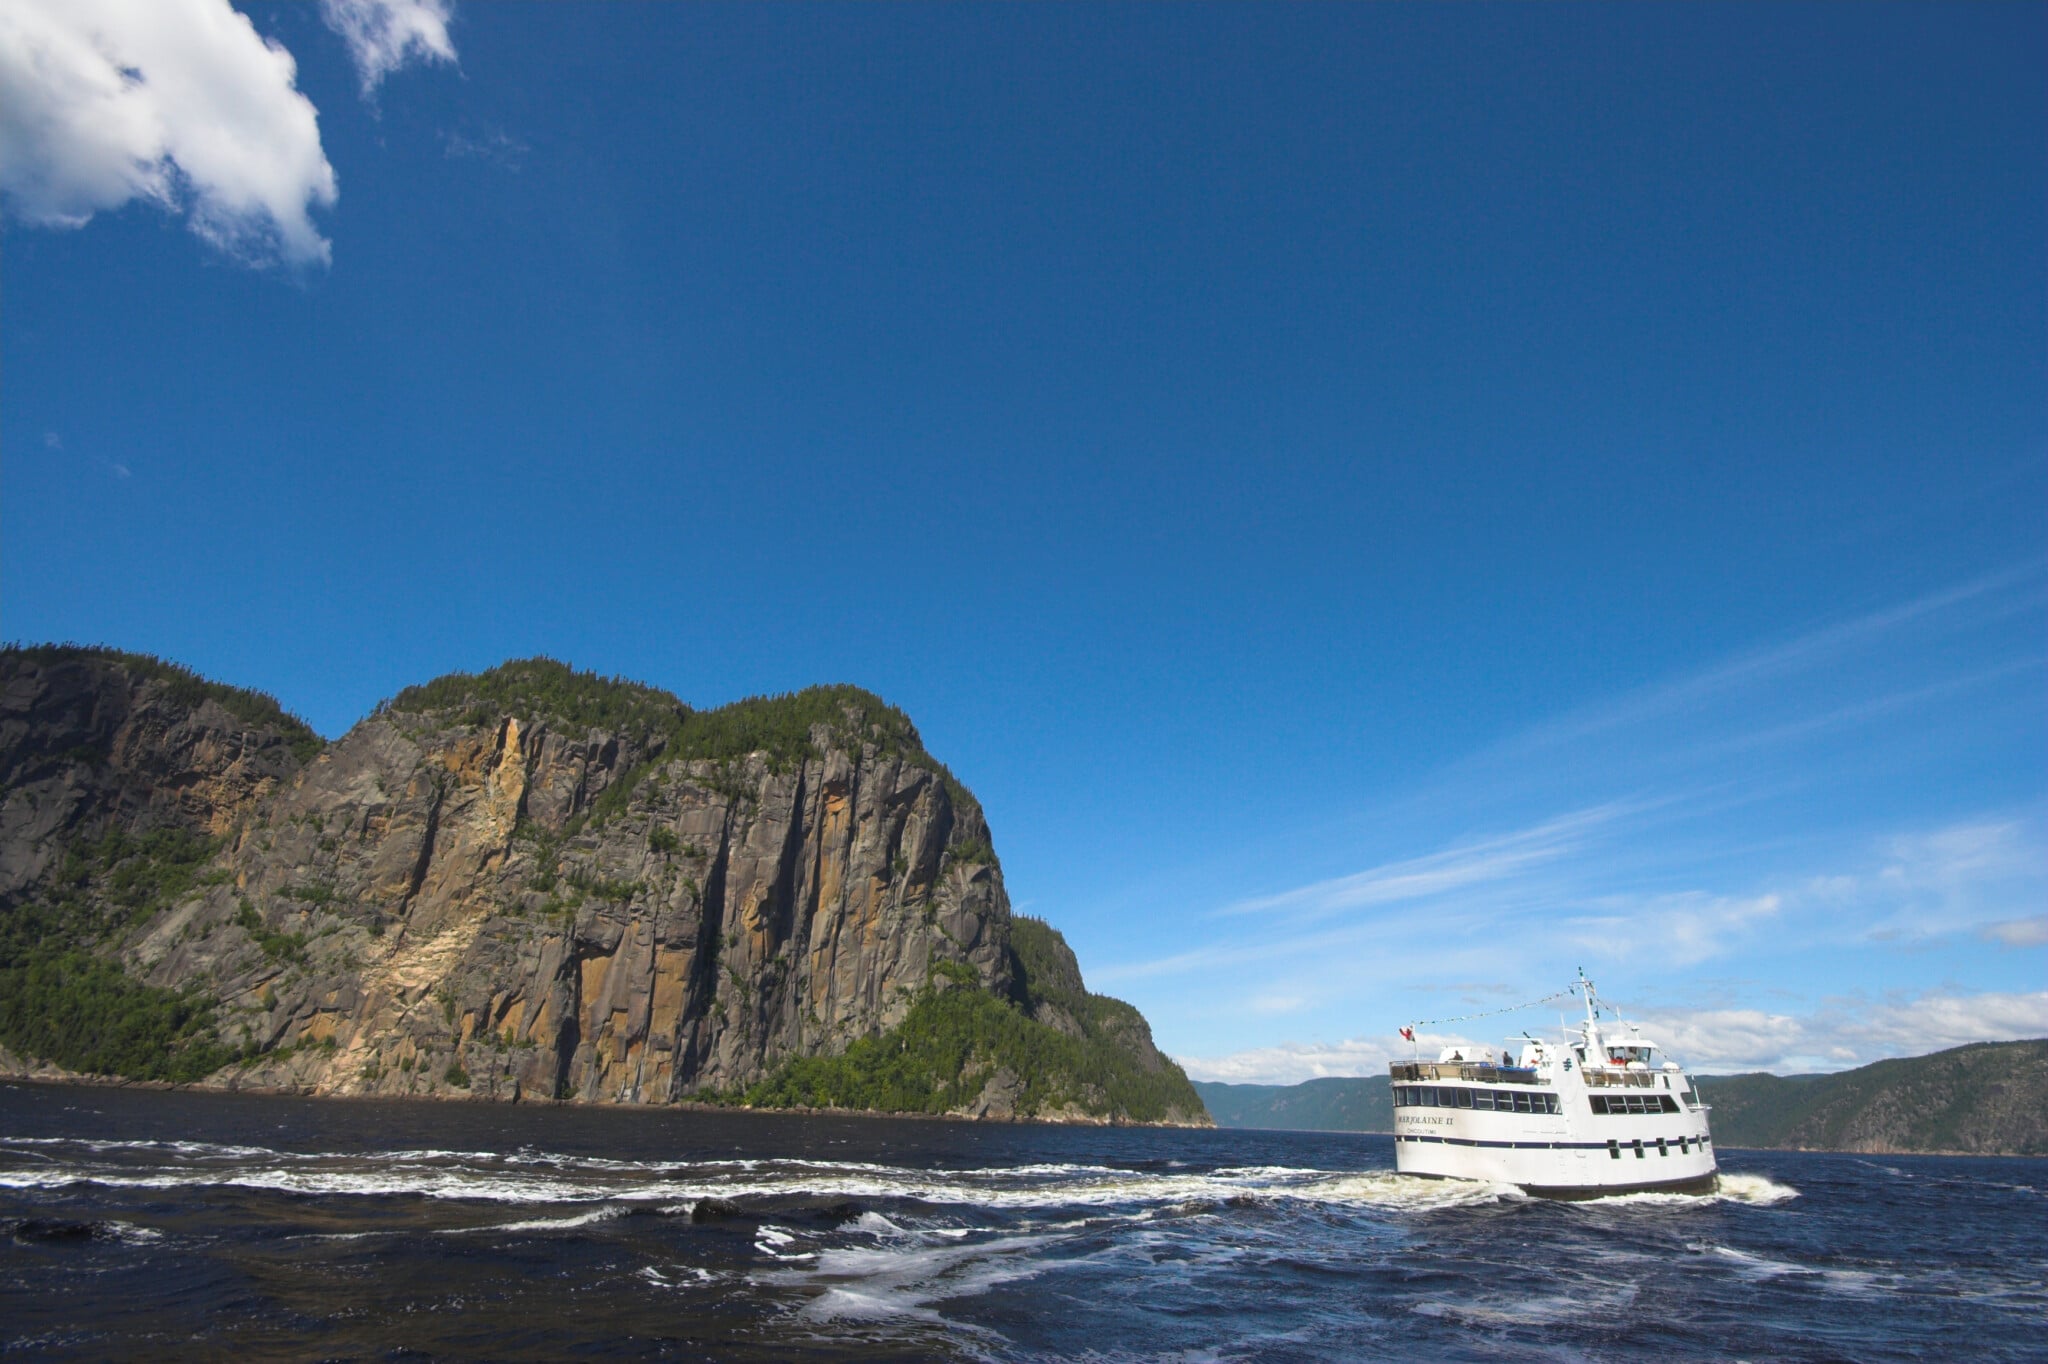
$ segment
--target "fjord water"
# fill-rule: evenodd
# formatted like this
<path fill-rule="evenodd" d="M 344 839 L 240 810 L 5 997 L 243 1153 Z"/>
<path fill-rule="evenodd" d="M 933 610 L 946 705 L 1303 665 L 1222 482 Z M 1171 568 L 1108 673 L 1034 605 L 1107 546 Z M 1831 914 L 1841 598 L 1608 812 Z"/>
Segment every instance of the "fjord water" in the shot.
<path fill-rule="evenodd" d="M 1022 1126 L 768 1115 L 313 1100 L 0 1084 L 0 1351 L 82 1357 L 407 1358 L 1036 1358 L 1598 1360 L 2039 1360 L 2048 1356 L 2048 1161 L 1723 1152 L 1725 1192 L 1713 1198 L 1634 1196 L 1571 1205 L 1531 1200 L 1511 1190 L 1412 1181 L 1393 1174 L 1390 1138 L 1357 1135 Z"/>

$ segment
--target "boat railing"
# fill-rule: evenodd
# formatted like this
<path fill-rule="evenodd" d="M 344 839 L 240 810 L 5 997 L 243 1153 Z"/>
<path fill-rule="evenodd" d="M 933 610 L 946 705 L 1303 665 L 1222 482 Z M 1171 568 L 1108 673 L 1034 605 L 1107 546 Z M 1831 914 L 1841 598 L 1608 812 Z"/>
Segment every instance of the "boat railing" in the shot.
<path fill-rule="evenodd" d="M 1654 1088 L 1654 1072 L 1617 1070 L 1587 1066 L 1582 1073 L 1585 1084 L 1589 1087 L 1625 1087 Z"/>
<path fill-rule="evenodd" d="M 1395 1081 L 1460 1080 L 1488 1083 L 1535 1085 L 1539 1082 L 1534 1068 L 1500 1066 L 1490 1063 L 1446 1062 L 1390 1062 L 1390 1076 Z"/>

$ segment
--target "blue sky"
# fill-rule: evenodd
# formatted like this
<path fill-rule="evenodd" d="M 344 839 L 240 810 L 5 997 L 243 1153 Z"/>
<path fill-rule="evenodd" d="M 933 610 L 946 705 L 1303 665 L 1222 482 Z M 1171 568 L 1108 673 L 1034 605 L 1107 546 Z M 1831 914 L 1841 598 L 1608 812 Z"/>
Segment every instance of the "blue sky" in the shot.
<path fill-rule="evenodd" d="M 0 331 L 0 631 L 149 650 L 274 694 L 333 736 L 407 682 L 540 652 L 662 685 L 697 705 L 827 681 L 857 681 L 900 703 L 987 805 L 1014 900 L 1068 933 L 1094 986 L 1132 999 L 1198 1078 L 1279 1079 L 1376 1069 L 1400 1024 L 1539 997 L 1585 969 L 1705 1068 L 1810 1069 L 2048 1029 L 2048 103 L 2042 7 L 651 7 L 83 0 L 0 13 L 6 306 Z M 1425 1032 L 1472 1041 L 1543 1021 L 1542 1013 Z"/>

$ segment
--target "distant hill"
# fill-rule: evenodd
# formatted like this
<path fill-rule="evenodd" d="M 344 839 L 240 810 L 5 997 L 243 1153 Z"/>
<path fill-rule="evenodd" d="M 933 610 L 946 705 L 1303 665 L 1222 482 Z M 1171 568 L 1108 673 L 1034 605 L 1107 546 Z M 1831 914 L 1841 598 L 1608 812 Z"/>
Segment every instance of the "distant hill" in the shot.
<path fill-rule="evenodd" d="M 1711 1123 L 1716 1142 L 1723 1146 L 1895 1153 L 1943 1151 L 1977 1154 L 2048 1155 L 2048 1038 L 2026 1041 L 1973 1044 L 1925 1056 L 1887 1060 L 1838 1074 L 1780 1077 L 1761 1073 L 1699 1078 L 1699 1089 L 1713 1108 Z"/>
<path fill-rule="evenodd" d="M 1873 1153 L 1958 1152 L 1977 1154 L 2048 1155 L 2048 1039 L 1974 1044 L 1926 1056 L 1888 1060 L 1837 1074 L 1782 1077 L 1762 1073 L 1698 1077 L 1700 1090 L 1713 1108 L 1711 1123 L 1716 1143 L 1724 1147 L 1837 1150 Z M 1321 1078 L 1289 1086 L 1196 1082 L 1195 1086 L 1219 1127 L 1388 1132 L 1392 1130 L 1391 1092 L 1386 1076 L 1360 1078 Z"/>
<path fill-rule="evenodd" d="M 1393 1131 L 1390 1085 L 1386 1076 L 1372 1078 L 1325 1077 L 1290 1086 L 1196 1082 L 1195 1087 L 1219 1127 L 1323 1131 Z"/>

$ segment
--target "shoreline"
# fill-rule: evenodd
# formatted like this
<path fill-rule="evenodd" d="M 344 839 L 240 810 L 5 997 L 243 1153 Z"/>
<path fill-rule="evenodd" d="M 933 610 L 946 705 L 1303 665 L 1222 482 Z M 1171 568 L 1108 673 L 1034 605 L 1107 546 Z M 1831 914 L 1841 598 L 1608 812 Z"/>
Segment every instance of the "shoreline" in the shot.
<path fill-rule="evenodd" d="M 956 1124 L 1210 1131 L 1226 1130 L 1214 1124 L 1079 1117 L 1054 1118 L 1031 1116 L 993 1117 L 967 1114 L 859 1109 L 795 1107 L 768 1108 L 684 1100 L 662 1103 L 622 1103 L 610 1100 L 494 1099 L 480 1097 L 430 1094 L 347 1094 L 274 1086 L 224 1086 L 200 1082 L 186 1083 L 86 1074 L 45 1066 L 29 1072 L 0 1065 L 0 1084 L 36 1085 L 57 1088 L 105 1088 L 268 1098 L 289 1098 L 320 1102 L 501 1105 L 519 1108 L 661 1114 L 678 1112 L 929 1121 Z"/>

